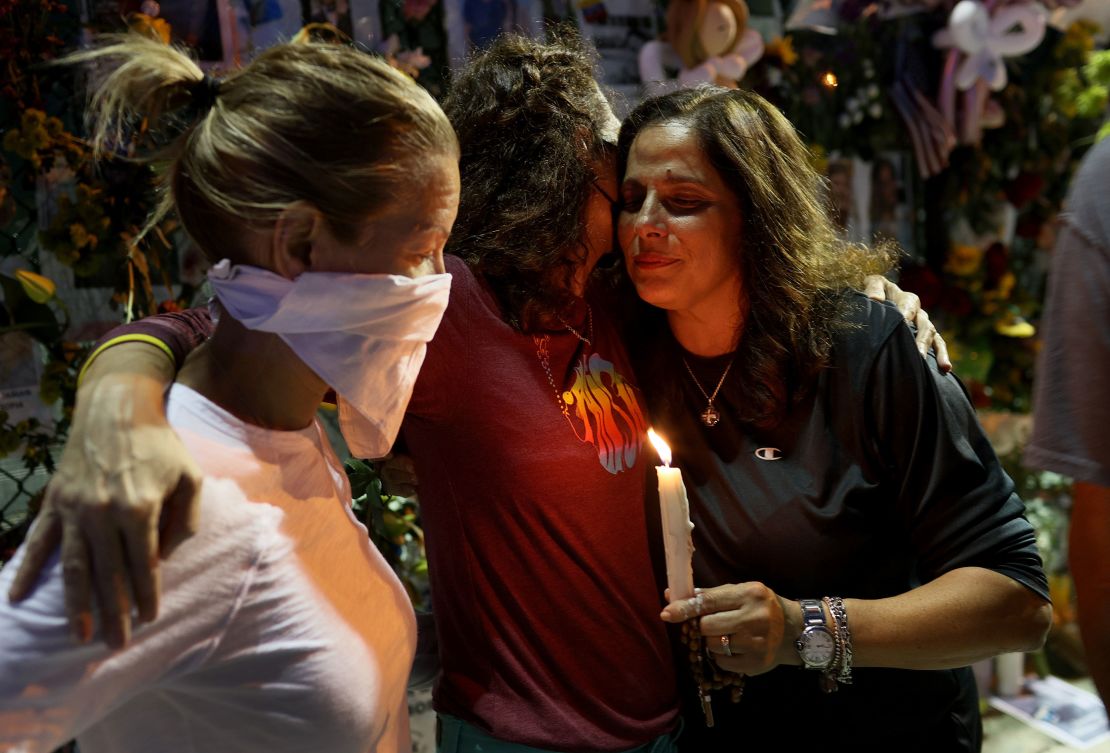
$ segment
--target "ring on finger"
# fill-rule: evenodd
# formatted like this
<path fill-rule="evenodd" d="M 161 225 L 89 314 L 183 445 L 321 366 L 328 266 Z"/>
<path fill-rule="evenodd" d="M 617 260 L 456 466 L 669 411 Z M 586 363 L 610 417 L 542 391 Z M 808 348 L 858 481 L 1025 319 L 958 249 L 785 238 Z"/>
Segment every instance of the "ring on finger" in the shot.
<path fill-rule="evenodd" d="M 730 657 L 733 655 L 730 644 L 730 635 L 720 635 L 720 641 L 723 651 L 725 655 Z"/>

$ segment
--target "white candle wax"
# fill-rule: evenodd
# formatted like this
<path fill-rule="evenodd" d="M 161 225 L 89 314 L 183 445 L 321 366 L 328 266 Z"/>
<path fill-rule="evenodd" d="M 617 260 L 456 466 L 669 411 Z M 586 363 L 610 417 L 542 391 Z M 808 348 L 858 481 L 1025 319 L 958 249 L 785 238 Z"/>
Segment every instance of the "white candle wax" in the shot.
<path fill-rule="evenodd" d="M 693 545 L 692 536 L 693 525 L 689 518 L 689 504 L 680 469 L 657 465 L 658 484 L 666 560 L 667 579 L 671 601 L 694 597 L 692 566 Z"/>

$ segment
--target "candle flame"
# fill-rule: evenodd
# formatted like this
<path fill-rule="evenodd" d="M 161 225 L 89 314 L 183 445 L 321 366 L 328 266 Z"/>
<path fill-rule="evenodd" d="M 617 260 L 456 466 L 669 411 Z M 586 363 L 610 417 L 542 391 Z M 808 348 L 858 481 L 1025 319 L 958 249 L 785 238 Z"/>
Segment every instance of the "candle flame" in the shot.
<path fill-rule="evenodd" d="M 821 81 L 824 86 L 831 89 L 838 87 L 838 77 L 832 71 L 828 71 L 821 77 Z"/>
<path fill-rule="evenodd" d="M 671 451 L 667 443 L 653 429 L 649 428 L 648 433 L 649 439 L 656 450 L 660 458 L 664 464 L 669 467 L 671 463 L 672 457 Z"/>

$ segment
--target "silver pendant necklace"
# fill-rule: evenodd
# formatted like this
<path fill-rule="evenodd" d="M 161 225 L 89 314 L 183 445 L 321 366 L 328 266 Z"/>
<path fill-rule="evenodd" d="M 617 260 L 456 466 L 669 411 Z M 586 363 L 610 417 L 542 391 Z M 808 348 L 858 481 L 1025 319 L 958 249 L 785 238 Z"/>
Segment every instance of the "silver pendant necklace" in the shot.
<path fill-rule="evenodd" d="M 683 357 L 683 362 L 692 380 L 707 401 L 707 408 L 699 414 L 702 422 L 708 427 L 713 427 L 719 423 L 721 416 L 720 412 L 714 407 L 714 402 L 732 366 L 735 361 L 735 357 L 729 362 L 713 390 L 712 395 L 707 393 L 696 376 L 687 360 Z"/>

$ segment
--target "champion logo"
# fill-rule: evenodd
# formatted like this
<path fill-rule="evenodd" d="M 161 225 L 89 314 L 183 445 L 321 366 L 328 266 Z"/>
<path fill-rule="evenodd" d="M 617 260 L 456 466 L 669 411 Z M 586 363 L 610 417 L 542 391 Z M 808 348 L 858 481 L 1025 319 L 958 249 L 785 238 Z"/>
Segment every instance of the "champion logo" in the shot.
<path fill-rule="evenodd" d="M 762 447 L 755 450 L 754 455 L 761 460 L 770 461 L 780 460 L 783 456 L 780 449 L 772 447 Z"/>

